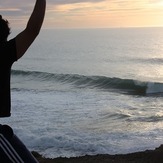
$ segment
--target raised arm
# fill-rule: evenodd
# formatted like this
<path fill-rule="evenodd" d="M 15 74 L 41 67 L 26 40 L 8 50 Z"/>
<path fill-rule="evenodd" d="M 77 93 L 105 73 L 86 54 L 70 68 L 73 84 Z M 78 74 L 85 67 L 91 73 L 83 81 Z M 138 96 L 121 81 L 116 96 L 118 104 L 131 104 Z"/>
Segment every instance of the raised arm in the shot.
<path fill-rule="evenodd" d="M 46 0 L 36 0 L 35 6 L 33 11 L 30 17 L 26 27 L 24 31 L 23 31 L 19 34 L 16 37 L 16 41 L 17 55 L 17 59 L 18 59 L 23 56 L 26 51 L 35 39 L 39 33 L 43 22 L 45 13 L 46 5 Z"/>

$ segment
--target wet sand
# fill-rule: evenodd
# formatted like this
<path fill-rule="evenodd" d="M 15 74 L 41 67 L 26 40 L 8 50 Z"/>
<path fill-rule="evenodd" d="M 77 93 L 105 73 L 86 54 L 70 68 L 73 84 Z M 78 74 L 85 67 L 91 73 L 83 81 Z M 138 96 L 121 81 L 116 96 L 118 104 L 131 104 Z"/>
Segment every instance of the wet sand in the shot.
<path fill-rule="evenodd" d="M 162 145 L 154 150 L 147 150 L 145 151 L 128 154 L 126 154 L 120 155 L 122 154 L 114 155 L 103 155 L 87 156 L 67 158 L 58 158 L 52 159 L 44 158 L 36 152 L 32 152 L 33 154 L 40 163 L 163 163 L 163 145 Z"/>

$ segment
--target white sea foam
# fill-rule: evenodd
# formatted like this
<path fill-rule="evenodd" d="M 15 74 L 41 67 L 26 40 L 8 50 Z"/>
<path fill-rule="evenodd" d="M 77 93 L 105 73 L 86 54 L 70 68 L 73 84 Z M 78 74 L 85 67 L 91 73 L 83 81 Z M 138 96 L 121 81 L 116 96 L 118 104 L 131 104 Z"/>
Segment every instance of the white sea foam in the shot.
<path fill-rule="evenodd" d="M 159 83 L 149 82 L 147 86 L 147 90 L 146 93 L 148 94 L 152 94 L 163 93 L 163 84 L 161 83 Z"/>
<path fill-rule="evenodd" d="M 40 93 L 28 91 L 13 91 L 13 113 L 10 119 L 1 120 L 2 123 L 6 123 L 10 125 L 14 128 L 14 131 L 27 146 L 31 150 L 37 151 L 47 157 L 52 157 L 52 158 L 61 156 L 65 157 L 79 156 L 88 154 L 92 155 L 97 154 L 106 154 L 125 153 L 154 148 L 160 144 L 162 140 L 162 129 L 158 127 L 163 122 L 159 121 L 150 126 L 149 122 L 142 122 L 139 118 L 141 115 L 143 120 L 145 120 L 146 111 L 139 110 L 139 114 L 134 108 L 132 102 L 126 103 L 130 98 L 124 95 L 115 103 L 116 94 L 104 92 L 99 95 L 99 91 L 89 90 L 82 91 L 78 90 L 73 90 L 68 92 L 63 92 L 57 91 L 53 92 L 40 92 Z M 143 101 L 141 97 L 138 101 Z M 125 110 L 122 109 L 124 106 Z"/>
<path fill-rule="evenodd" d="M 6 123 L 13 127 L 14 131 L 27 146 L 31 150 L 37 151 L 48 157 L 69 156 L 79 156 L 89 154 L 95 154 L 106 153 L 110 154 L 119 153 L 125 153 L 154 148 L 160 145 L 163 139 L 162 132 L 163 113 L 162 100 L 162 96 L 146 96 L 146 94 L 139 94 L 142 90 L 142 81 L 150 82 L 147 89 L 147 93 L 155 93 L 163 89 L 161 85 L 152 84 L 152 81 L 159 83 L 163 82 L 160 58 L 163 54 L 162 41 L 163 35 L 162 28 L 156 29 L 141 28 L 135 29 L 76 30 L 55 30 L 43 31 L 39 38 L 21 60 L 14 64 L 13 68 L 15 71 L 12 77 L 12 118 L 0 119 L 0 123 Z M 138 90 L 138 93 L 131 93 Z M 135 83 L 133 81 L 140 81 Z"/>

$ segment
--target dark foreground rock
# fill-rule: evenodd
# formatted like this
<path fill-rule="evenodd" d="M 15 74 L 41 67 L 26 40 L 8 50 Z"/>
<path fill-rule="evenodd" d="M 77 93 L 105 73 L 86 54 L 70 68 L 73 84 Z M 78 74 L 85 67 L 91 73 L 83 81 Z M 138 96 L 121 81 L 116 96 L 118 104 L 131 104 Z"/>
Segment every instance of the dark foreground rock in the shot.
<path fill-rule="evenodd" d="M 32 152 L 33 154 L 40 163 L 163 163 L 163 145 L 159 146 L 161 147 L 154 149 L 156 150 L 149 150 L 141 152 L 131 153 L 132 154 L 114 155 L 102 155 L 88 156 L 88 155 L 80 157 L 66 158 L 58 158 L 52 159 L 44 158 L 39 154 L 36 152 Z"/>

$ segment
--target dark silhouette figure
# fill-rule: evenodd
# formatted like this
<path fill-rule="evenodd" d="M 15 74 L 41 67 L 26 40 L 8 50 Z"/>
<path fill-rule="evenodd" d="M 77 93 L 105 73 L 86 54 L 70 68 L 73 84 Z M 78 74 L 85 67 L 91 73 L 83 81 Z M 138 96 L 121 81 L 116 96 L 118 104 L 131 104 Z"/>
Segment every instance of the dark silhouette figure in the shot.
<path fill-rule="evenodd" d="M 7 20 L 3 19 L 1 15 L 0 16 L 0 58 L 1 56 L 0 63 L 0 117 L 8 117 L 12 114 L 10 113 L 11 109 L 11 103 L 10 84 L 11 68 L 13 63 L 23 56 L 32 43 L 35 39 L 39 33 L 43 22 L 45 13 L 46 5 L 46 0 L 36 0 L 35 6 L 25 29 L 14 38 L 8 41 L 7 39 L 10 33 L 9 23 Z M 18 163 L 21 162 L 25 162 L 30 163 L 37 162 L 31 154 L 24 145 L 17 137 L 13 132 L 12 128 L 6 125 L 0 125 L 0 162 L 5 163 L 14 162 Z"/>

